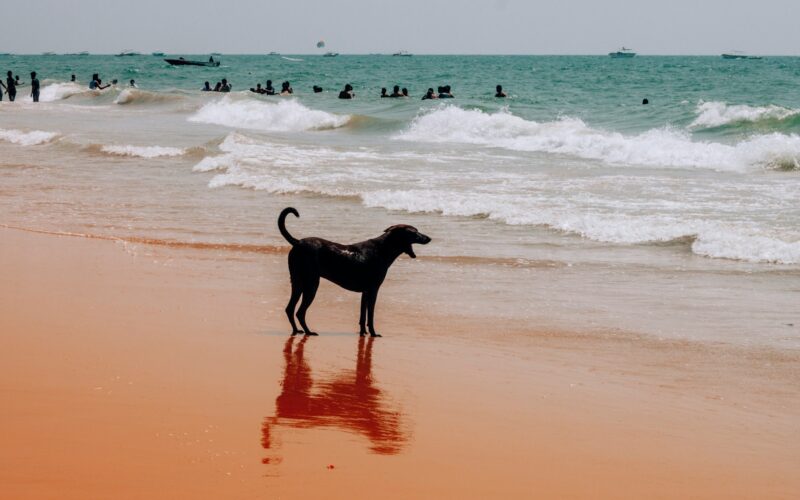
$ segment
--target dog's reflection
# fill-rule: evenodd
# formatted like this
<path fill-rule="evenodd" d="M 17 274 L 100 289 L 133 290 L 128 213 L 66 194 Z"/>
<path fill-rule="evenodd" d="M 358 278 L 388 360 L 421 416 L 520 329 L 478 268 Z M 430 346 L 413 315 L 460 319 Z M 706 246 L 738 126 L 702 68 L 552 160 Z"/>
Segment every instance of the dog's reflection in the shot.
<path fill-rule="evenodd" d="M 364 435 L 370 442 L 370 449 L 373 453 L 390 455 L 399 453 L 407 438 L 402 426 L 401 412 L 386 407 L 385 395 L 374 383 L 372 375 L 372 356 L 373 338 L 359 337 L 356 370 L 345 370 L 315 381 L 310 367 L 304 357 L 304 349 L 307 337 L 303 337 L 295 346 L 295 337 L 290 337 L 285 344 L 283 352 L 285 363 L 281 394 L 276 399 L 276 416 L 265 418 L 262 428 L 262 446 L 267 449 L 275 449 L 275 433 L 279 425 L 296 428 L 335 427 Z"/>

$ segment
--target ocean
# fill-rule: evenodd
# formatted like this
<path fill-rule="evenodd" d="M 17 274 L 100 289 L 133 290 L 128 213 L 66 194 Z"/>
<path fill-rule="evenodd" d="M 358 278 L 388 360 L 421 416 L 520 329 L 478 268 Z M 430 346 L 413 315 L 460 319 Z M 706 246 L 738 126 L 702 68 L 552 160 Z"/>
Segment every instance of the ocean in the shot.
<path fill-rule="evenodd" d="M 770 57 L 759 60 L 724 60 L 719 57 L 493 56 L 220 56 L 221 67 L 172 67 L 153 56 L 0 56 L 0 71 L 12 71 L 27 83 L 29 71 L 37 71 L 43 87 L 40 104 L 30 102 L 28 86 L 18 89 L 18 103 L 0 102 L 0 224 L 29 229 L 213 248 L 215 252 L 283 244 L 274 220 L 283 206 L 297 206 L 302 219 L 288 221 L 291 232 L 349 242 L 370 238 L 396 222 L 412 223 L 435 240 L 417 253 L 429 263 L 400 273 L 406 281 L 429 278 L 450 288 L 444 300 L 432 284 L 421 293 L 430 303 L 458 314 L 491 314 L 508 321 L 601 332 L 635 332 L 647 336 L 796 349 L 800 347 L 800 58 Z M 274 87 L 289 79 L 295 92 L 293 98 L 257 95 L 247 90 L 271 78 Z M 456 99 L 421 101 L 426 88 L 450 84 Z M 204 81 L 214 84 L 224 77 L 234 84 L 230 94 L 200 92 Z M 411 99 L 379 99 L 380 88 L 408 87 Z M 103 91 L 87 90 L 92 72 L 119 85 Z M 336 97 L 346 82 L 354 85 L 356 98 L 347 102 Z M 503 85 L 509 99 L 493 98 L 496 84 Z M 125 88 L 135 78 L 138 89 Z"/>

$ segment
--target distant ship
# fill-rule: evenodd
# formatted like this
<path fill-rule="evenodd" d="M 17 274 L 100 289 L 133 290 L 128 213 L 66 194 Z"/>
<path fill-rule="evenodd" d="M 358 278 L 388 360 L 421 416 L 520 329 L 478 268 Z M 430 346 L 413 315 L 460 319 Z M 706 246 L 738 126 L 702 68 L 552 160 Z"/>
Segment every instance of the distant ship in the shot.
<path fill-rule="evenodd" d="M 400 51 L 392 54 L 394 56 L 409 57 L 413 55 L 407 51 L 403 50 Z"/>
<path fill-rule="evenodd" d="M 723 53 L 722 56 L 723 59 L 754 59 L 752 60 L 763 59 L 759 56 L 754 56 L 748 55 L 740 51 L 732 51 L 727 53 Z"/>
<path fill-rule="evenodd" d="M 339 53 L 335 52 L 325 52 L 327 53 L 323 54 L 323 57 L 335 57 L 339 56 Z"/>
<path fill-rule="evenodd" d="M 280 53 L 273 51 L 271 52 L 270 52 L 266 55 L 273 56 L 280 56 Z"/>
<path fill-rule="evenodd" d="M 220 56 L 223 54 L 216 52 L 210 54 L 213 56 Z"/>
<path fill-rule="evenodd" d="M 47 56 L 51 56 L 56 55 L 55 52 L 49 51 L 47 52 L 43 52 L 42 55 Z"/>
<path fill-rule="evenodd" d="M 90 55 L 88 51 L 82 51 L 84 52 L 72 53 L 67 53 L 63 55 L 70 56 L 88 56 Z"/>
<path fill-rule="evenodd" d="M 637 55 L 635 52 L 628 48 L 622 47 L 618 51 L 609 53 L 608 55 L 613 58 L 631 58 Z"/>
<path fill-rule="evenodd" d="M 150 55 L 157 57 L 162 57 L 166 54 L 162 52 L 152 52 L 152 54 Z"/>
<path fill-rule="evenodd" d="M 118 57 L 137 56 L 142 55 L 138 52 L 133 51 L 129 50 L 124 50 L 120 53 L 115 55 Z"/>

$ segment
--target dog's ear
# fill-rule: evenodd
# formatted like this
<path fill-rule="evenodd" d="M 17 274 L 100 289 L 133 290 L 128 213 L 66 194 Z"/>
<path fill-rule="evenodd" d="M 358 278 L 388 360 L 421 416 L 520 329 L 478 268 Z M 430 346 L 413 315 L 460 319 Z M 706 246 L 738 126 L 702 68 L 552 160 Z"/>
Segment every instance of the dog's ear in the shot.
<path fill-rule="evenodd" d="M 394 225 L 389 227 L 384 230 L 384 233 L 388 233 L 394 230 L 399 228 L 401 226 L 399 225 Z"/>

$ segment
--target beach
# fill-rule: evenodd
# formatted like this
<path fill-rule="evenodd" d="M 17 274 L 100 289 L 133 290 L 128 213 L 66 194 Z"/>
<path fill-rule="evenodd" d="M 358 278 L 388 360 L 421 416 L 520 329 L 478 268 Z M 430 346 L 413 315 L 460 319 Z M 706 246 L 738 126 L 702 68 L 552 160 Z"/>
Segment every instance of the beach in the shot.
<path fill-rule="evenodd" d="M 800 58 L 731 61 L 706 57 L 462 56 L 221 56 L 220 68 L 175 68 L 152 56 L 0 56 L 0 68 L 37 71 L 42 82 L 41 103 L 30 102 L 21 87 L 17 102 L 0 102 L 0 421 L 0 498 L 796 498 L 800 493 L 800 223 L 800 99 L 793 91 Z M 284 310 L 290 294 L 286 241 L 275 226 L 278 213 L 291 205 L 301 214 L 286 221 L 291 235 L 351 243 L 375 237 L 394 224 L 411 224 L 433 240 L 393 264 L 377 299 L 376 340 L 358 337 L 359 296 L 323 280 L 307 320 L 319 338 L 292 337 Z M 267 79 L 292 81 L 293 97 L 263 96 L 247 90 Z M 88 89 L 83 79 L 98 71 L 105 81 L 136 79 L 139 88 Z M 453 84 L 454 100 L 420 101 L 426 88 Z M 200 85 L 226 77 L 234 86 L 231 93 L 201 92 Z M 413 98 L 379 99 L 379 89 L 408 85 Z M 350 82 L 357 98 L 340 102 L 337 90 Z M 494 99 L 494 83 L 503 84 L 509 99 Z"/>
<path fill-rule="evenodd" d="M 793 498 L 800 488 L 795 470 L 800 456 L 797 358 L 780 354 L 634 339 L 616 331 L 600 337 L 498 324 L 489 316 L 483 322 L 439 315 L 420 303 L 411 312 L 389 299 L 379 304 L 383 338 L 367 341 L 356 336 L 357 297 L 324 284 L 309 319 L 325 328 L 320 338 L 290 338 L 282 308 L 288 291 L 283 251 L 243 259 L 235 252 L 202 252 L 3 229 L 2 234 L 2 378 L 4 442 L 0 477 L 6 498 L 207 498 L 408 497 L 713 498 Z M 412 267 L 452 267 L 423 259 L 398 263 L 393 272 L 404 289 Z M 230 280 L 227 270 L 250 270 L 247 280 Z"/>

